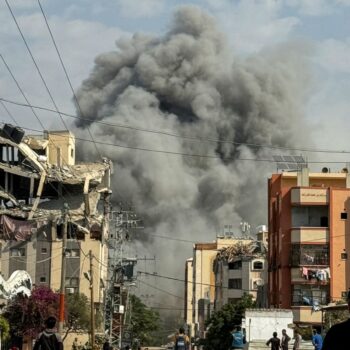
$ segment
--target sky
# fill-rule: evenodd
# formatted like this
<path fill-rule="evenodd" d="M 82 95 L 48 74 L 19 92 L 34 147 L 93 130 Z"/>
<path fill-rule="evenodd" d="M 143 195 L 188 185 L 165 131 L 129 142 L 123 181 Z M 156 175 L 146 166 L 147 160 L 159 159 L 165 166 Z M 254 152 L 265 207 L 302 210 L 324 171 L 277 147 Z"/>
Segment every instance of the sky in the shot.
<path fill-rule="evenodd" d="M 66 1 L 40 0 L 75 92 L 89 75 L 94 65 L 94 58 L 102 53 L 117 50 L 116 41 L 141 33 L 158 37 L 164 35 L 172 24 L 174 11 L 180 6 L 191 4 L 197 6 L 212 15 L 225 35 L 236 61 L 272 51 L 277 47 L 294 47 L 303 55 L 309 82 L 308 91 L 300 109 L 304 114 L 305 122 L 310 133 L 298 146 L 313 147 L 323 149 L 350 150 L 348 133 L 350 77 L 350 0 L 201 0 L 184 1 L 166 0 L 84 0 Z M 21 29 L 42 76 L 59 110 L 68 113 L 76 114 L 71 92 L 45 24 L 37 0 L 7 0 Z M 0 5 L 0 53 L 29 101 L 32 105 L 55 109 L 7 6 L 6 0 L 1 0 Z M 53 129 L 64 129 L 62 121 L 56 114 L 41 110 L 37 110 L 40 123 L 27 108 L 17 106 L 7 102 L 0 106 L 0 121 L 13 122 L 8 111 L 19 125 L 32 130 Z M 2 60 L 0 58 L 0 98 L 23 103 L 24 99 Z M 340 160 L 346 162 L 348 156 L 324 153 L 316 156 L 323 161 Z M 74 130 L 74 118 L 64 117 L 64 122 Z M 231 186 L 240 181 L 238 177 L 227 182 Z M 168 241 L 164 240 L 161 249 L 166 250 Z M 190 254 L 190 249 L 183 254 Z"/>
<path fill-rule="evenodd" d="M 350 24 L 348 20 L 350 13 L 350 0 L 268 0 L 264 1 L 250 0 L 179 0 L 101 0 L 96 2 L 91 0 L 61 1 L 43 0 L 41 2 L 74 88 L 77 89 L 92 69 L 95 57 L 100 53 L 116 49 L 115 41 L 123 37 L 129 37 L 136 33 L 147 33 L 153 35 L 161 35 L 169 28 L 174 10 L 179 6 L 191 4 L 201 7 L 217 19 L 219 25 L 226 36 L 236 56 L 247 56 L 283 43 L 294 42 L 304 46 L 308 54 L 312 79 L 309 96 L 305 103 L 305 115 L 313 130 L 312 138 L 317 143 L 317 147 L 347 149 L 347 131 L 345 127 L 349 110 L 348 95 L 350 80 Z M 59 109 L 65 112 L 75 112 L 71 93 L 50 38 L 42 15 L 37 0 L 8 0 L 36 61 Z M 52 103 L 29 55 L 4 0 L 0 4 L 0 33 L 1 53 L 26 95 L 31 104 L 53 108 Z M 24 101 L 3 63 L 0 61 L 0 97 L 22 102 Z M 5 105 L 20 125 L 40 130 L 41 126 L 28 109 L 7 104 Z M 63 124 L 55 114 L 44 112 L 38 112 L 43 121 L 45 128 L 60 128 Z M 9 120 L 8 113 L 0 106 L 1 120 Z M 73 122 L 72 118 L 65 118 L 68 125 Z"/>

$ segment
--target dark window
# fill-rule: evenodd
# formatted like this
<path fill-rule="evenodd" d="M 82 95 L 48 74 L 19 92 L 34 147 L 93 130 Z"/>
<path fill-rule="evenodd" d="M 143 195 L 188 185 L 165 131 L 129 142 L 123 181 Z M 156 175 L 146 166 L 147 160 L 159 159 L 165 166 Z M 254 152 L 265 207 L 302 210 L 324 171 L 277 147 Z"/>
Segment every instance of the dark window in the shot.
<path fill-rule="evenodd" d="M 347 299 L 348 292 L 347 291 L 343 291 L 341 294 L 341 297 L 345 299 Z"/>
<path fill-rule="evenodd" d="M 320 206 L 298 206 L 292 207 L 292 227 L 328 227 L 329 222 L 328 221 L 329 216 L 328 213 L 328 206 L 324 206 L 318 205 Z"/>
<path fill-rule="evenodd" d="M 347 253 L 346 252 L 342 252 L 344 253 L 341 253 L 341 258 L 342 260 L 346 260 L 348 257 Z"/>
<path fill-rule="evenodd" d="M 79 257 L 79 249 L 66 249 L 66 257 Z"/>
<path fill-rule="evenodd" d="M 41 248 L 41 252 L 42 254 L 46 254 L 47 252 L 47 248 Z"/>
<path fill-rule="evenodd" d="M 65 286 L 68 287 L 78 287 L 79 285 L 79 278 L 75 277 L 71 277 L 73 278 L 66 278 Z"/>
<path fill-rule="evenodd" d="M 229 279 L 228 284 L 228 289 L 242 289 L 242 280 L 240 279 Z"/>
<path fill-rule="evenodd" d="M 10 256 L 15 257 L 24 257 L 25 255 L 25 248 L 12 248 L 10 251 Z"/>
<path fill-rule="evenodd" d="M 298 244 L 293 244 L 291 254 L 291 262 L 292 266 L 297 266 L 308 265 L 312 266 L 323 265 L 329 265 L 329 246 L 322 244 L 306 244 L 302 245 Z"/>
<path fill-rule="evenodd" d="M 347 212 L 342 212 L 340 216 L 341 216 L 341 219 L 346 220 L 347 218 Z"/>
<path fill-rule="evenodd" d="M 242 268 L 242 261 L 240 260 L 238 261 L 231 262 L 228 264 L 229 270 L 237 270 Z"/>
<path fill-rule="evenodd" d="M 44 276 L 40 277 L 40 281 L 41 283 L 45 283 L 46 282 L 46 278 L 47 277 Z"/>
<path fill-rule="evenodd" d="M 253 264 L 253 270 L 263 270 L 263 262 L 261 261 L 254 261 Z"/>
<path fill-rule="evenodd" d="M 323 286 L 315 287 L 308 285 L 294 285 L 292 295 L 292 305 L 297 306 L 311 306 L 315 308 L 320 305 L 324 305 L 328 304 L 329 300 L 329 286 Z"/>

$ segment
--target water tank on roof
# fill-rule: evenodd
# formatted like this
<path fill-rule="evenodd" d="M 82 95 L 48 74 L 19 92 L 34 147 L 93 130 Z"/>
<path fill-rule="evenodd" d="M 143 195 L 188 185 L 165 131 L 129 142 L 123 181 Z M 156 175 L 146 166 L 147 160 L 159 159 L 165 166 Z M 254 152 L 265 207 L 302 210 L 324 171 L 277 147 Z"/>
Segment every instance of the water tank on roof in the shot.
<path fill-rule="evenodd" d="M 3 128 L 3 136 L 18 144 L 22 141 L 25 133 L 24 134 L 24 130 L 18 127 L 14 126 L 10 124 L 5 124 Z"/>

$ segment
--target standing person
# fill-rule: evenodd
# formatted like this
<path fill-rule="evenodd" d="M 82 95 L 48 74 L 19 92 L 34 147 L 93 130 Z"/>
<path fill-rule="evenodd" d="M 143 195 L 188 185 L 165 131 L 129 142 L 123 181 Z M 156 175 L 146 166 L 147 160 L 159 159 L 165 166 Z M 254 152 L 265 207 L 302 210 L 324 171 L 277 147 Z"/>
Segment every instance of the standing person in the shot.
<path fill-rule="evenodd" d="M 33 350 L 63 350 L 63 345 L 62 340 L 59 334 L 57 333 L 55 328 L 56 324 L 56 318 L 54 317 L 50 317 L 46 319 L 45 324 L 45 328 L 43 332 L 39 334 L 39 335 L 35 343 Z"/>
<path fill-rule="evenodd" d="M 188 337 L 185 333 L 184 328 L 181 327 L 179 330 L 179 334 L 175 337 L 175 345 L 174 350 L 188 350 L 190 342 Z"/>
<path fill-rule="evenodd" d="M 315 330 L 313 330 L 312 343 L 315 349 L 316 350 L 321 350 L 322 348 L 323 340 L 321 335 Z"/>
<path fill-rule="evenodd" d="M 273 332 L 273 337 L 269 339 L 266 343 L 267 347 L 268 346 L 271 344 L 271 350 L 279 350 L 280 348 L 280 344 L 281 346 L 280 340 L 277 336 L 277 332 Z"/>
<path fill-rule="evenodd" d="M 242 331 L 240 326 L 237 326 L 231 334 L 232 338 L 231 350 L 232 349 L 243 349 L 244 347 L 245 342 L 245 338 Z"/>
<path fill-rule="evenodd" d="M 75 338 L 72 345 L 72 350 L 78 350 L 79 349 L 78 338 Z"/>
<path fill-rule="evenodd" d="M 288 350 L 288 344 L 291 339 L 286 332 L 286 331 L 284 328 L 282 331 L 281 345 L 281 349 L 284 350 Z"/>
<path fill-rule="evenodd" d="M 301 335 L 300 335 L 298 330 L 295 330 L 294 333 L 294 341 L 293 350 L 299 350 L 300 348 L 302 338 Z"/>

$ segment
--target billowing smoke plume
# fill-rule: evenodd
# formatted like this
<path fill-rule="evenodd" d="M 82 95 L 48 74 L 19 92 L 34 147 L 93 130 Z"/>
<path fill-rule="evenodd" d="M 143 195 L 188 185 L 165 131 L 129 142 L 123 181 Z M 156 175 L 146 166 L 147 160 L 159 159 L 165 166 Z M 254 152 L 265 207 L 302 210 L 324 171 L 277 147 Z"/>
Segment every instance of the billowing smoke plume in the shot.
<path fill-rule="evenodd" d="M 162 37 L 153 37 L 137 34 L 131 39 L 118 41 L 116 51 L 102 54 L 96 58 L 95 66 L 89 78 L 83 82 L 78 97 L 85 117 L 108 123 L 125 124 L 139 128 L 165 131 L 181 136 L 202 139 L 196 140 L 109 126 L 94 122 L 89 125 L 96 140 L 127 147 L 99 146 L 101 152 L 114 161 L 114 200 L 126 199 L 133 203 L 138 213 L 145 221 L 145 243 L 152 255 L 156 254 L 159 260 L 160 269 L 173 268 L 166 273 L 173 274 L 175 268 L 183 277 L 184 257 L 191 255 L 192 245 L 155 238 L 153 234 L 203 241 L 213 240 L 220 229 L 226 224 L 233 224 L 238 233 L 242 218 L 253 226 L 267 222 L 266 197 L 268 175 L 275 170 L 275 164 L 243 160 L 239 158 L 271 159 L 271 153 L 282 153 L 271 149 L 239 145 L 234 143 L 262 144 L 288 147 L 297 145 L 306 135 L 302 113 L 308 79 L 304 69 L 305 65 L 299 51 L 291 45 L 268 50 L 247 58 L 235 57 L 230 50 L 223 34 L 219 32 L 214 19 L 196 7 L 183 7 L 176 12 L 170 30 Z M 175 152 L 182 154 L 214 156 L 213 158 L 193 157 L 131 149 L 136 148 Z M 91 159 L 95 153 L 94 146 L 84 143 L 84 156 Z M 86 123 L 79 121 L 79 133 L 87 138 Z"/>

